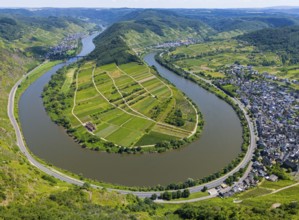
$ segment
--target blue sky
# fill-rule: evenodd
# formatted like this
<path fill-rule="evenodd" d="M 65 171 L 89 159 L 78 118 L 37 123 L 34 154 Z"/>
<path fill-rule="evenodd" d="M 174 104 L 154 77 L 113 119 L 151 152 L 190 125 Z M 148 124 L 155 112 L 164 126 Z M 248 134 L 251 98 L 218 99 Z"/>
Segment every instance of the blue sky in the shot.
<path fill-rule="evenodd" d="M 258 7 L 281 6 L 299 6 L 299 0 L 0 0 L 0 7 L 125 7 L 148 8 L 239 8 Z"/>

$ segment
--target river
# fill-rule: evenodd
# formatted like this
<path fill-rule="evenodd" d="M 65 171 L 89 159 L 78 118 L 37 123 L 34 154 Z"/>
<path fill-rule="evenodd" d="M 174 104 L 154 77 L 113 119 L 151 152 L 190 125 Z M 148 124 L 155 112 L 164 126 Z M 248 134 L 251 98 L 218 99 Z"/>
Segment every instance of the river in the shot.
<path fill-rule="evenodd" d="M 172 83 L 194 101 L 199 107 L 205 121 L 205 125 L 200 138 L 182 149 L 159 154 L 122 155 L 99 152 L 83 149 L 68 136 L 64 129 L 56 125 L 51 121 L 44 108 L 41 96 L 42 91 L 45 85 L 56 71 L 64 66 L 77 61 L 74 58 L 69 60 L 65 63 L 56 65 L 50 70 L 32 84 L 22 95 L 19 102 L 19 114 L 20 122 L 25 140 L 29 149 L 37 156 L 53 165 L 98 181 L 108 182 L 116 184 L 131 186 L 151 186 L 159 184 L 167 184 L 186 180 L 188 178 L 201 178 L 215 172 L 220 170 L 232 160 L 241 152 L 242 134 L 242 129 L 238 118 L 232 107 L 211 93 L 203 89 L 194 83 L 179 76 L 159 65 L 154 59 L 154 53 L 146 55 L 144 59 L 149 65 L 155 65 L 161 75 Z M 82 51 L 79 55 L 84 56 L 91 52 L 94 48 L 92 41 L 95 35 L 82 39 L 83 46 Z"/>

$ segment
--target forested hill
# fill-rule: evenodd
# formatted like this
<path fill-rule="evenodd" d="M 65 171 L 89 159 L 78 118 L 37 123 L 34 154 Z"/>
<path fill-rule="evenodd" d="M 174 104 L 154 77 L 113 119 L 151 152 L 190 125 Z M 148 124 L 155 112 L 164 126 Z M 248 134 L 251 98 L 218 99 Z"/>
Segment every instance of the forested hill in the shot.
<path fill-rule="evenodd" d="M 122 29 L 124 28 L 125 24 L 115 24 L 109 28 L 102 34 L 95 39 L 94 42 L 96 46 L 95 50 L 86 58 L 91 60 L 96 59 L 98 65 L 102 65 L 106 64 L 111 63 L 121 64 L 134 61 L 139 62 L 140 60 L 128 46 L 124 39 L 124 33 Z"/>
<path fill-rule="evenodd" d="M 86 32 L 95 26 L 95 25 L 79 19 L 70 17 L 55 17 L 51 16 L 47 17 L 42 17 L 18 15 L 9 15 L 0 13 L 0 49 L 5 50 L 9 50 L 14 53 L 18 53 L 18 55 L 25 55 L 26 57 L 43 58 L 46 53 L 48 52 L 50 47 L 58 45 L 66 37 L 73 34 Z"/>
<path fill-rule="evenodd" d="M 86 23 L 77 19 L 69 17 L 52 17 L 54 16 L 46 17 L 32 17 L 20 16 L 16 15 L 12 16 L 0 15 L 0 37 L 10 41 L 15 40 L 20 38 L 29 30 L 35 28 L 39 28 L 45 31 L 52 31 L 55 29 L 66 29 L 71 24 L 80 26 L 84 26 Z"/>
<path fill-rule="evenodd" d="M 111 26 L 102 34 L 95 39 L 96 49 L 90 54 L 89 59 L 96 59 L 98 64 L 101 65 L 114 62 L 120 64 L 135 61 L 139 61 L 139 59 L 136 55 L 136 51 L 144 47 L 154 45 L 168 41 L 180 40 L 184 39 L 193 38 L 203 42 L 211 33 L 215 33 L 213 29 L 201 22 L 181 16 L 179 16 L 173 12 L 166 10 L 139 10 L 126 15 L 121 22 L 116 23 Z"/>
<path fill-rule="evenodd" d="M 22 16 L 20 15 L 9 15 L 0 13 L 0 95 L 0 105 L 4 107 L 0 110 L 0 118 L 2 121 L 0 128 L 0 142 L 2 145 L 0 148 L 1 151 L 3 144 L 3 140 L 7 137 L 7 133 L 3 127 L 4 126 L 10 125 L 10 123 L 3 120 L 4 114 L 6 118 L 6 108 L 5 108 L 7 100 L 7 93 L 10 89 L 14 81 L 34 67 L 44 59 L 43 53 L 47 51 L 49 47 L 56 45 L 61 42 L 63 38 L 70 34 L 87 31 L 87 29 L 93 27 L 93 25 L 74 18 L 54 17 L 43 18 Z M 8 136 L 14 137 L 14 132 Z M 11 141 L 8 143 L 15 143 Z"/>
<path fill-rule="evenodd" d="M 259 30 L 265 28 L 272 28 L 288 26 L 298 24 L 298 21 L 292 18 L 290 18 L 283 16 L 250 16 L 246 17 L 238 17 L 234 18 L 228 17 L 203 17 L 199 19 L 203 21 L 212 27 L 216 30 L 220 32 L 238 30 L 246 32 L 254 31 Z"/>
<path fill-rule="evenodd" d="M 185 30 L 188 28 L 192 28 L 199 33 L 204 30 L 208 28 L 208 26 L 202 22 L 185 17 L 174 12 L 169 10 L 154 10 L 148 9 L 150 10 L 139 11 L 141 10 L 135 11 L 123 17 L 126 20 L 131 20 L 135 24 L 134 29 L 140 32 L 144 31 L 148 29 L 159 35 L 164 36 L 166 28 L 172 28 L 176 29 Z"/>
<path fill-rule="evenodd" d="M 285 63 L 293 64 L 295 63 L 299 63 L 299 26 L 290 26 L 292 27 L 287 27 L 271 29 L 265 29 L 246 34 L 241 36 L 237 37 L 237 39 L 245 41 L 253 45 L 258 47 L 261 51 L 271 51 L 279 54 L 284 64 Z"/>

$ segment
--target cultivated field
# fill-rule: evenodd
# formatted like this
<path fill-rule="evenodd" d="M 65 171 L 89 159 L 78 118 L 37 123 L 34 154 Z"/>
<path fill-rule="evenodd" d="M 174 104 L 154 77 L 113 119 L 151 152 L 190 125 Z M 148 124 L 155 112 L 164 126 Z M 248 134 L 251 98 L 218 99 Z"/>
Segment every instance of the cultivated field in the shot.
<path fill-rule="evenodd" d="M 272 52 L 265 52 L 259 51 L 256 47 L 245 45 L 235 40 L 228 40 L 224 41 L 214 41 L 210 42 L 178 47 L 168 55 L 171 60 L 172 58 L 172 63 L 186 70 L 196 73 L 202 73 L 209 77 L 216 78 L 220 78 L 225 77 L 223 73 L 219 72 L 224 66 L 233 64 L 234 62 L 238 62 L 243 65 L 251 65 L 260 72 L 268 72 L 282 78 L 299 79 L 299 65 L 284 66 L 279 56 Z"/>
<path fill-rule="evenodd" d="M 163 80 L 151 69 L 145 65 L 136 63 L 131 63 L 119 66 L 112 64 L 96 67 L 94 63 L 89 62 L 76 69 L 73 68 L 68 70 L 65 81 L 62 87 L 62 91 L 66 93 L 69 89 L 74 89 L 73 104 L 67 115 L 71 120 L 71 127 L 85 134 L 87 130 L 86 125 L 91 123 L 94 127 L 88 131 L 95 136 L 118 145 L 127 147 L 151 145 L 164 141 L 177 140 L 189 137 L 196 132 L 198 118 L 197 111 L 184 95 L 173 86 Z"/>

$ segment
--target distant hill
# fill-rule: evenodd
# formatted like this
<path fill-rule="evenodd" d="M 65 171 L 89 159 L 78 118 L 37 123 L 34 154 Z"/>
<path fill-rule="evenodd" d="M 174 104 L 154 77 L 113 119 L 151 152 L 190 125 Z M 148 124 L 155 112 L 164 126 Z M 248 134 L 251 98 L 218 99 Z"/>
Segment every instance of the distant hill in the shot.
<path fill-rule="evenodd" d="M 127 15 L 123 18 L 124 21 L 116 23 L 109 27 L 105 32 L 95 39 L 96 49 L 90 54 L 89 59 L 97 59 L 97 63 L 101 65 L 113 62 L 120 64 L 139 60 L 135 53 L 139 49 L 148 46 L 168 41 L 179 40 L 191 38 L 195 38 L 200 41 L 202 41 L 215 31 L 214 30 L 202 22 L 181 16 L 179 16 L 175 13 L 167 10 L 141 10 L 135 11 Z"/>
<path fill-rule="evenodd" d="M 124 39 L 123 40 L 124 34 L 123 29 L 126 24 L 114 24 L 103 33 L 94 40 L 96 47 L 94 51 L 86 59 L 92 60 L 96 59 L 98 65 L 100 65 L 112 63 L 121 64 L 135 61 L 140 63 L 140 60 L 128 46 Z"/>
<path fill-rule="evenodd" d="M 51 31 L 55 29 L 63 29 L 67 28 L 70 24 L 74 24 L 80 26 L 84 26 L 86 23 L 77 19 L 69 17 L 52 17 L 54 16 L 46 17 L 30 17 L 17 15 L 9 16 L 4 15 L 0 15 L 0 37 L 10 41 L 15 40 L 21 38 L 26 31 L 30 29 L 39 28 L 45 31 Z"/>
<path fill-rule="evenodd" d="M 178 40 L 194 39 L 195 41 L 200 42 L 214 38 L 218 39 L 225 38 L 229 38 L 254 31 L 269 28 L 273 28 L 291 26 L 299 23 L 296 18 L 285 15 L 278 15 L 246 13 L 242 15 L 241 10 L 213 10 L 209 13 L 205 10 L 177 10 L 148 9 L 144 10 L 138 9 L 124 15 L 121 19 L 122 21 L 115 23 L 111 26 L 101 35 L 95 39 L 96 48 L 90 55 L 88 59 L 96 59 L 99 65 L 110 63 L 115 63 L 120 64 L 135 61 L 140 62 L 139 58 L 135 55 L 143 51 L 145 47 L 156 45 L 160 43 Z"/>
<path fill-rule="evenodd" d="M 245 41 L 255 46 L 264 51 L 271 51 L 279 54 L 283 62 L 284 63 L 288 62 L 290 64 L 299 63 L 299 26 L 293 26 L 289 27 L 266 29 L 261 30 L 246 34 L 242 36 L 237 37 L 237 39 Z"/>
<path fill-rule="evenodd" d="M 168 10 L 157 10 L 147 9 L 149 10 L 137 11 L 133 12 L 123 17 L 123 19 L 131 21 L 137 25 L 142 25 L 144 30 L 147 28 L 156 33 L 163 36 L 163 29 L 166 28 L 174 28 L 184 30 L 187 28 L 191 28 L 198 32 L 202 31 L 203 28 L 207 28 L 207 27 L 203 22 L 199 22 L 196 20 L 191 19 L 183 16 L 180 16 L 176 13 L 172 11 Z"/>
<path fill-rule="evenodd" d="M 214 29 L 218 33 L 210 37 L 213 39 L 221 39 L 234 37 L 240 35 L 254 31 L 259 30 L 266 28 L 273 28 L 289 26 L 299 24 L 299 20 L 297 16 L 291 15 L 285 11 L 270 11 L 269 9 L 260 9 L 195 9 L 191 10 L 185 9 L 174 9 L 174 11 L 181 16 L 185 16 L 194 20 L 198 20 L 204 23 Z"/>
<path fill-rule="evenodd" d="M 109 9 L 101 8 L 97 9 L 93 8 L 73 8 L 69 9 L 55 8 L 27 9 L 0 9 L 0 14 L 13 15 L 17 15 L 25 17 L 42 17 L 47 18 L 52 16 L 59 17 L 71 17 L 103 24 L 110 25 L 116 22 L 136 20 L 136 24 L 145 25 L 158 35 L 153 37 L 157 42 L 161 33 L 164 34 L 164 38 L 169 36 L 168 40 L 180 35 L 176 30 L 179 28 L 186 30 L 186 26 L 190 28 L 184 35 L 190 34 L 195 36 L 190 29 L 198 30 L 204 26 L 210 30 L 215 30 L 212 33 L 218 32 L 218 34 L 229 32 L 231 33 L 225 36 L 230 37 L 265 28 L 271 28 L 295 25 L 299 24 L 298 17 L 292 14 L 298 14 L 298 8 L 294 7 L 287 9 L 273 8 L 251 9 L 164 9 L 146 9 L 148 10 L 141 9 L 121 8 Z M 150 43 L 152 36 L 145 38 L 136 36 L 138 41 L 142 40 L 142 43 L 146 44 Z M 169 31 L 161 32 L 162 26 L 169 25 Z M 133 44 L 136 39 L 132 39 Z M 154 23 L 151 23 L 153 18 Z"/>
<path fill-rule="evenodd" d="M 34 67 L 44 58 L 43 54 L 52 46 L 56 45 L 58 43 L 69 34 L 86 31 L 91 25 L 74 18 L 53 17 L 43 18 L 23 16 L 24 15 L 12 15 L 0 14 L 0 90 L 0 94 L 4 94 L 4 91 L 7 87 L 7 81 L 18 78 L 23 74 Z"/>
<path fill-rule="evenodd" d="M 283 16 L 272 16 L 266 15 L 268 16 L 262 16 L 258 13 L 256 14 L 252 13 L 251 17 L 249 14 L 245 17 L 244 16 L 240 17 L 204 17 L 199 19 L 209 25 L 217 31 L 220 32 L 236 30 L 239 30 L 244 32 L 248 32 L 262 29 L 267 28 L 272 28 L 290 26 L 294 25 L 299 24 L 299 23 L 297 19 Z"/>
<path fill-rule="evenodd" d="M 52 16 L 57 17 L 68 17 L 79 18 L 85 20 L 87 19 L 92 22 L 97 22 L 103 24 L 110 24 L 121 20 L 123 16 L 124 16 L 138 9 L 122 8 L 109 9 L 101 8 L 98 9 L 94 8 L 41 8 L 37 9 L 0 9 L 0 14 L 11 15 L 19 15 L 27 17 L 48 17 Z"/>
<path fill-rule="evenodd" d="M 58 44 L 67 36 L 71 34 L 85 32 L 95 26 L 94 24 L 90 24 L 85 21 L 71 17 L 52 17 L 54 16 L 44 17 L 29 16 L 19 15 L 9 15 L 0 13 L 0 49 L 1 47 L 1 41 L 4 48 L 9 50 L 21 52 L 24 56 L 30 57 L 34 56 L 36 58 L 40 59 L 44 58 L 44 55 L 48 52 L 50 47 Z"/>
<path fill-rule="evenodd" d="M 7 40 L 13 40 L 21 37 L 21 35 L 22 25 L 14 19 L 6 17 L 2 17 L 1 19 L 0 17 L 0 37 L 1 37 Z"/>

